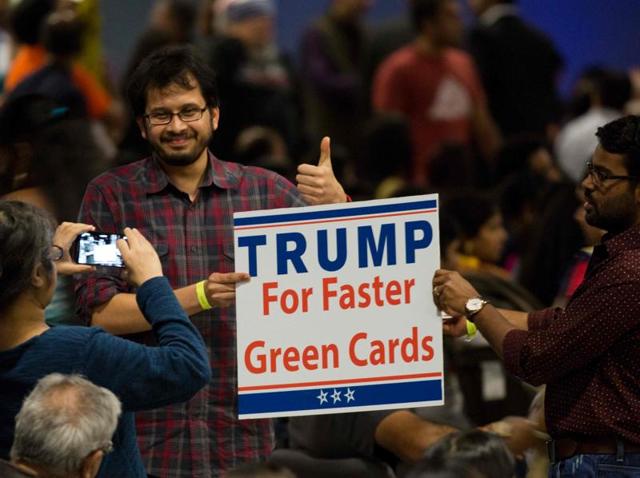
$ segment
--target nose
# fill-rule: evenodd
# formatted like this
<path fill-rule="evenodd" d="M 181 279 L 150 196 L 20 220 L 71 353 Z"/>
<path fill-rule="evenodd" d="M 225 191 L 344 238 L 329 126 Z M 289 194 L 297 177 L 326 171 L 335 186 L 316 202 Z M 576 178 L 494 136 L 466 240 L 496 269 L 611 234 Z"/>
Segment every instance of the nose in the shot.
<path fill-rule="evenodd" d="M 595 186 L 594 181 L 593 183 L 592 175 L 587 171 L 582 181 L 581 180 L 581 185 L 584 189 L 585 190 L 590 190 L 590 191 L 594 190 Z"/>
<path fill-rule="evenodd" d="M 182 131 L 188 128 L 184 121 L 180 119 L 179 115 L 175 113 L 173 113 L 170 122 L 165 126 L 171 131 Z"/>

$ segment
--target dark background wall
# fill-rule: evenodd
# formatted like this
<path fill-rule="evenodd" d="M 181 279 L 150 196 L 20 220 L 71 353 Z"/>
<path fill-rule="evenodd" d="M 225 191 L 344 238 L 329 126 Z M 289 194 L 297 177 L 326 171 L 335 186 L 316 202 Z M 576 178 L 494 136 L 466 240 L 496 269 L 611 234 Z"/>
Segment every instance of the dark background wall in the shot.
<path fill-rule="evenodd" d="M 565 93 L 580 70 L 590 64 L 602 64 L 619 68 L 629 68 L 640 64 L 640 0 L 520 0 L 519 4 L 523 16 L 550 36 L 566 59 L 566 69 L 561 81 L 562 89 Z M 112 70 L 116 76 L 121 72 L 137 35 L 144 27 L 153 0 L 136 0 L 132 1 L 104 0 L 100 4 L 103 12 L 103 36 L 107 57 Z M 282 48 L 292 53 L 296 53 L 299 36 L 307 24 L 325 9 L 330 0 L 276 0 L 278 8 L 278 41 Z M 371 25 L 404 13 L 406 0 L 377 0 L 367 17 Z"/>

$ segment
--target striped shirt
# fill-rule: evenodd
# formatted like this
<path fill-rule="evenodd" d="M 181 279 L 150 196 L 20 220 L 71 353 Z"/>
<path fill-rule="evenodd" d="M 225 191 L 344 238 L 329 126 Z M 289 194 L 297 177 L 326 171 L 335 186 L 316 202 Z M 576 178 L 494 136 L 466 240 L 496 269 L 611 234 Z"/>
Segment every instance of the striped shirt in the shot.
<path fill-rule="evenodd" d="M 204 280 L 213 272 L 234 272 L 233 212 L 305 205 L 295 187 L 284 178 L 265 170 L 221 161 L 209 154 L 210 162 L 198 194 L 193 202 L 174 186 L 154 158 L 148 158 L 110 171 L 93 180 L 88 186 L 81 209 L 79 221 L 96 225 L 97 230 L 108 232 L 121 232 L 125 226 L 138 228 L 152 243 L 160 256 L 164 273 L 174 289 Z M 188 402 L 137 414 L 138 441 L 148 473 L 161 477 L 215 477 L 241 463 L 263 460 L 270 455 L 273 445 L 273 433 L 271 420 L 237 420 L 236 332 L 235 307 L 204 311 L 191 317 L 208 347 L 213 378 L 210 384 Z M 119 293 L 132 291 L 124 280 L 116 276 L 97 273 L 85 277 L 76 286 L 78 308 L 85 321 L 89 321 L 92 309 Z"/>

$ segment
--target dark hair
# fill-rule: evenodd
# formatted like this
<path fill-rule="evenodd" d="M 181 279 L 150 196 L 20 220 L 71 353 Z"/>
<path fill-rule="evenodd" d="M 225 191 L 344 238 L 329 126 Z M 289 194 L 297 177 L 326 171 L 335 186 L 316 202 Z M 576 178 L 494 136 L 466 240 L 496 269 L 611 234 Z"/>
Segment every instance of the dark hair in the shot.
<path fill-rule="evenodd" d="M 468 431 L 449 434 L 429 448 L 424 461 L 437 463 L 452 462 L 461 464 L 478 472 L 482 476 L 511 478 L 515 472 L 515 461 L 502 438 L 493 433 L 473 429 Z"/>
<path fill-rule="evenodd" d="M 412 149 L 409 128 L 405 118 L 395 114 L 381 114 L 374 117 L 365 125 L 364 140 L 364 159 L 360 167 L 362 176 L 373 183 L 378 183 L 389 176 L 396 174 L 406 175 L 411 163 Z"/>
<path fill-rule="evenodd" d="M 500 211 L 497 204 L 489 195 L 473 190 L 461 192 L 444 200 L 442 206 L 442 215 L 450 216 L 458 225 L 463 239 L 470 239 L 475 237 L 479 232 L 482 226 L 495 214 Z"/>
<path fill-rule="evenodd" d="M 620 111 L 622 111 L 627 103 L 632 97 L 632 86 L 631 81 L 627 72 L 620 71 L 608 70 L 602 77 L 596 85 L 599 91 L 600 99 L 602 106 Z"/>
<path fill-rule="evenodd" d="M 29 285 L 34 267 L 41 262 L 48 270 L 52 270 L 53 265 L 49 257 L 53 227 L 53 220 L 46 212 L 32 205 L 17 201 L 0 200 L 0 311 L 10 305 Z"/>
<path fill-rule="evenodd" d="M 623 155 L 626 168 L 630 176 L 640 176 L 640 116 L 629 115 L 608 123 L 597 130 L 596 135 L 602 148 L 609 153 Z"/>
<path fill-rule="evenodd" d="M 188 46 L 170 46 L 154 51 L 142 61 L 132 74 L 127 87 L 127 94 L 130 104 L 135 116 L 139 117 L 143 115 L 145 110 L 148 90 L 152 88 L 162 89 L 170 85 L 175 84 L 187 90 L 191 90 L 199 86 L 207 105 L 211 107 L 217 107 L 219 103 L 214 71 Z"/>
<path fill-rule="evenodd" d="M 413 26 L 416 31 L 421 32 L 424 22 L 432 20 L 437 17 L 441 10 L 442 6 L 447 0 L 411 0 L 410 5 L 410 13 Z"/>
<path fill-rule="evenodd" d="M 406 478 L 492 478 L 484 475 L 462 463 L 454 462 L 433 461 L 425 459 L 419 462 L 407 473 Z"/>
<path fill-rule="evenodd" d="M 431 156 L 427 164 L 427 176 L 431 191 L 445 194 L 449 191 L 468 188 L 473 186 L 475 173 L 474 168 L 474 163 L 469 146 L 460 143 L 454 142 L 443 142 Z"/>
<path fill-rule="evenodd" d="M 41 30 L 43 24 L 47 16 L 54 8 L 54 0 L 23 0 L 19 3 L 10 9 L 9 20 L 11 30 L 18 43 L 31 44 L 31 45 L 39 43 Z"/>
<path fill-rule="evenodd" d="M 186 40 L 190 37 L 195 25 L 195 23 L 197 16 L 197 11 L 192 1 L 186 0 L 166 0 L 166 5 L 167 3 L 169 13 L 174 21 L 178 30 L 184 37 L 178 40 Z"/>
<path fill-rule="evenodd" d="M 64 12 L 57 12 L 49 15 L 43 26 L 42 33 L 42 41 L 45 48 L 48 52 L 57 57 L 72 57 L 79 54 L 82 50 L 83 40 L 85 32 L 85 23 L 77 16 L 68 10 Z"/>
<path fill-rule="evenodd" d="M 498 153 L 496 159 L 496 164 L 495 179 L 499 181 L 503 180 L 512 174 L 521 172 L 526 170 L 530 170 L 530 159 L 533 153 L 541 149 L 545 149 L 550 152 L 549 145 L 544 138 L 539 136 L 525 133 L 514 137 L 506 142 Z"/>

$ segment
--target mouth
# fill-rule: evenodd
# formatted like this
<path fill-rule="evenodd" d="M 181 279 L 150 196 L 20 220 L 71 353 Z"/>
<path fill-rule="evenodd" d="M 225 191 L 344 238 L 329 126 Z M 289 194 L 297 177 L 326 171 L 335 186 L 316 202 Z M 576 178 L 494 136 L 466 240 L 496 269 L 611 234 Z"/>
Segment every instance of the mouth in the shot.
<path fill-rule="evenodd" d="M 181 148 L 187 145 L 192 138 L 192 137 L 181 136 L 179 137 L 164 138 L 161 143 L 168 145 L 169 147 L 176 148 Z"/>

